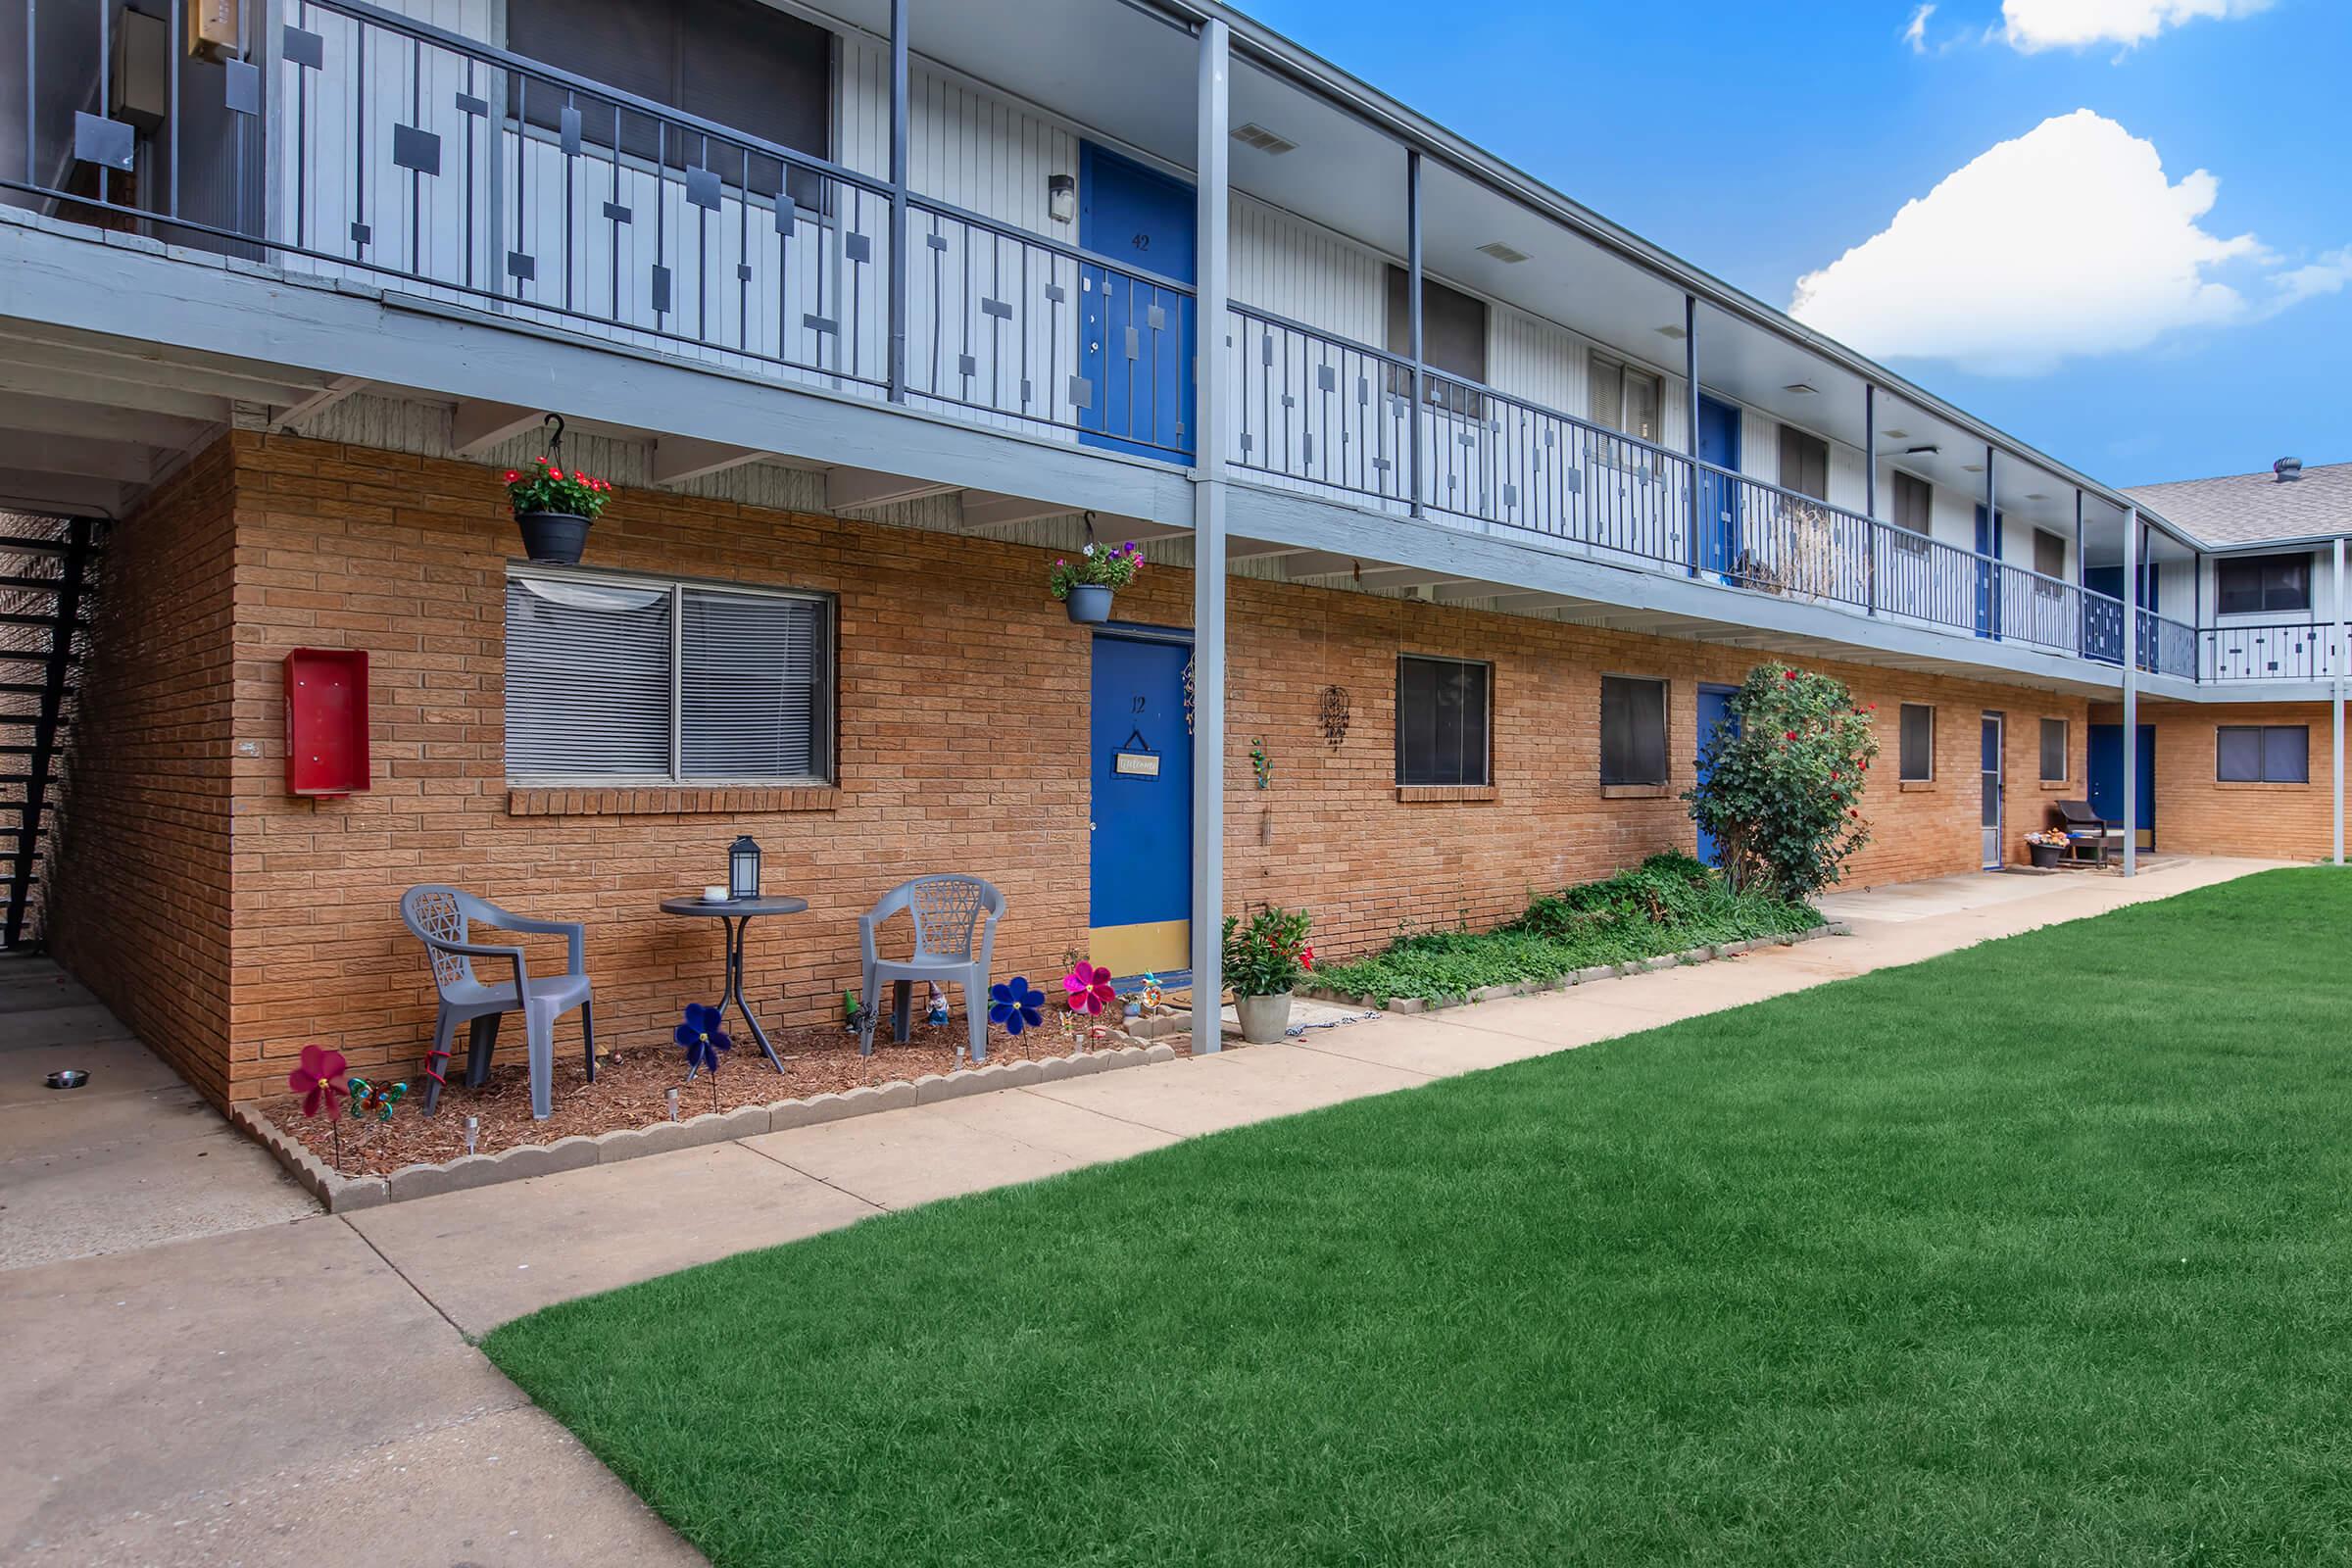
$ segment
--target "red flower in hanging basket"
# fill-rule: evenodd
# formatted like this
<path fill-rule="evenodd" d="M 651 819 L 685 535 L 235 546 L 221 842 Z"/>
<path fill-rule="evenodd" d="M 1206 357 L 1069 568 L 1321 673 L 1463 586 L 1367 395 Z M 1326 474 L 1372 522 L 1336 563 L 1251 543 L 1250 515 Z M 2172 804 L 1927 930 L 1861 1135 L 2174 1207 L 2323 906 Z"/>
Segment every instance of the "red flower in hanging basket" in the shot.
<path fill-rule="evenodd" d="M 347 1060 L 341 1053 L 311 1044 L 302 1049 L 299 1065 L 288 1077 L 289 1090 L 303 1097 L 303 1111 L 306 1116 L 325 1115 L 331 1122 L 339 1116 L 344 1089 L 339 1080 L 346 1070 Z"/>

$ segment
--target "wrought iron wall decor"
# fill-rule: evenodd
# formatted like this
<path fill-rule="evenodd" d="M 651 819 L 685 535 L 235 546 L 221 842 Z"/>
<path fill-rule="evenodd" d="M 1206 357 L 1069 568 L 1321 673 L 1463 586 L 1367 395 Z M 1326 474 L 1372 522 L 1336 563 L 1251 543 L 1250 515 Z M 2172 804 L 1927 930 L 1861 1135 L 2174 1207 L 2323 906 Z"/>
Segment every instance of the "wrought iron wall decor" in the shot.
<path fill-rule="evenodd" d="M 1343 744 L 1348 731 L 1351 714 L 1349 695 L 1346 688 L 1335 683 L 1326 687 L 1322 696 L 1319 714 L 1322 730 L 1328 746 L 1335 751 Z"/>

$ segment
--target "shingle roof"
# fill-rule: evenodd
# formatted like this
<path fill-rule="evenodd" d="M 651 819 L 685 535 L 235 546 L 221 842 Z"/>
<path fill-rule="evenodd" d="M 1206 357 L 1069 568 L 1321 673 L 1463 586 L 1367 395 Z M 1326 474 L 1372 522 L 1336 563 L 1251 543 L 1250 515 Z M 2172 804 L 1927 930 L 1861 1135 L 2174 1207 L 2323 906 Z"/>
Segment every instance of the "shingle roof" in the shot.
<path fill-rule="evenodd" d="M 2300 479 L 2282 482 L 2271 471 L 2132 487 L 2124 492 L 2190 534 L 2216 546 L 2352 531 L 2352 462 L 2306 467 Z"/>

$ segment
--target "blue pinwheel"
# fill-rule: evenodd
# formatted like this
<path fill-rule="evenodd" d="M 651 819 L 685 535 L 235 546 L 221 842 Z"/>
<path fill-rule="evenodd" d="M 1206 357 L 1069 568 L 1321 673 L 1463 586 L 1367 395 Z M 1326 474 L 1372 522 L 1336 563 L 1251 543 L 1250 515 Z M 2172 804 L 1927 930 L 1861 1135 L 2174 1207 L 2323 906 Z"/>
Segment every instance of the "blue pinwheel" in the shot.
<path fill-rule="evenodd" d="M 1016 976 L 1008 983 L 991 985 L 990 1023 L 1003 1026 L 1009 1035 L 1018 1037 L 1025 1029 L 1041 1027 L 1046 999 L 1043 993 L 1030 986 L 1025 977 Z"/>
<path fill-rule="evenodd" d="M 674 1033 L 674 1042 L 685 1049 L 690 1082 L 703 1067 L 708 1067 L 715 1077 L 720 1061 L 720 1054 L 732 1050 L 732 1041 L 721 1027 L 722 1015 L 720 1009 L 691 1003 L 685 1009 L 684 1020 Z"/>

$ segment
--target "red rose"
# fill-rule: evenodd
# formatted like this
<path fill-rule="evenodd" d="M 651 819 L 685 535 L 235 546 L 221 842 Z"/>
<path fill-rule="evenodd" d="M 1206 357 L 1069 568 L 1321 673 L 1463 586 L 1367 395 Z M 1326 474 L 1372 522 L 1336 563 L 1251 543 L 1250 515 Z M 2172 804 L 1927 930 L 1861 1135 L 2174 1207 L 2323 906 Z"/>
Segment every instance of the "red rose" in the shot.
<path fill-rule="evenodd" d="M 1798 737 L 1796 731 L 1791 730 L 1786 733 L 1786 739 L 1789 741 L 1795 741 Z"/>
<path fill-rule="evenodd" d="M 519 476 L 517 471 L 510 469 L 506 471 L 505 476 L 506 481 L 510 483 L 516 482 Z"/>

